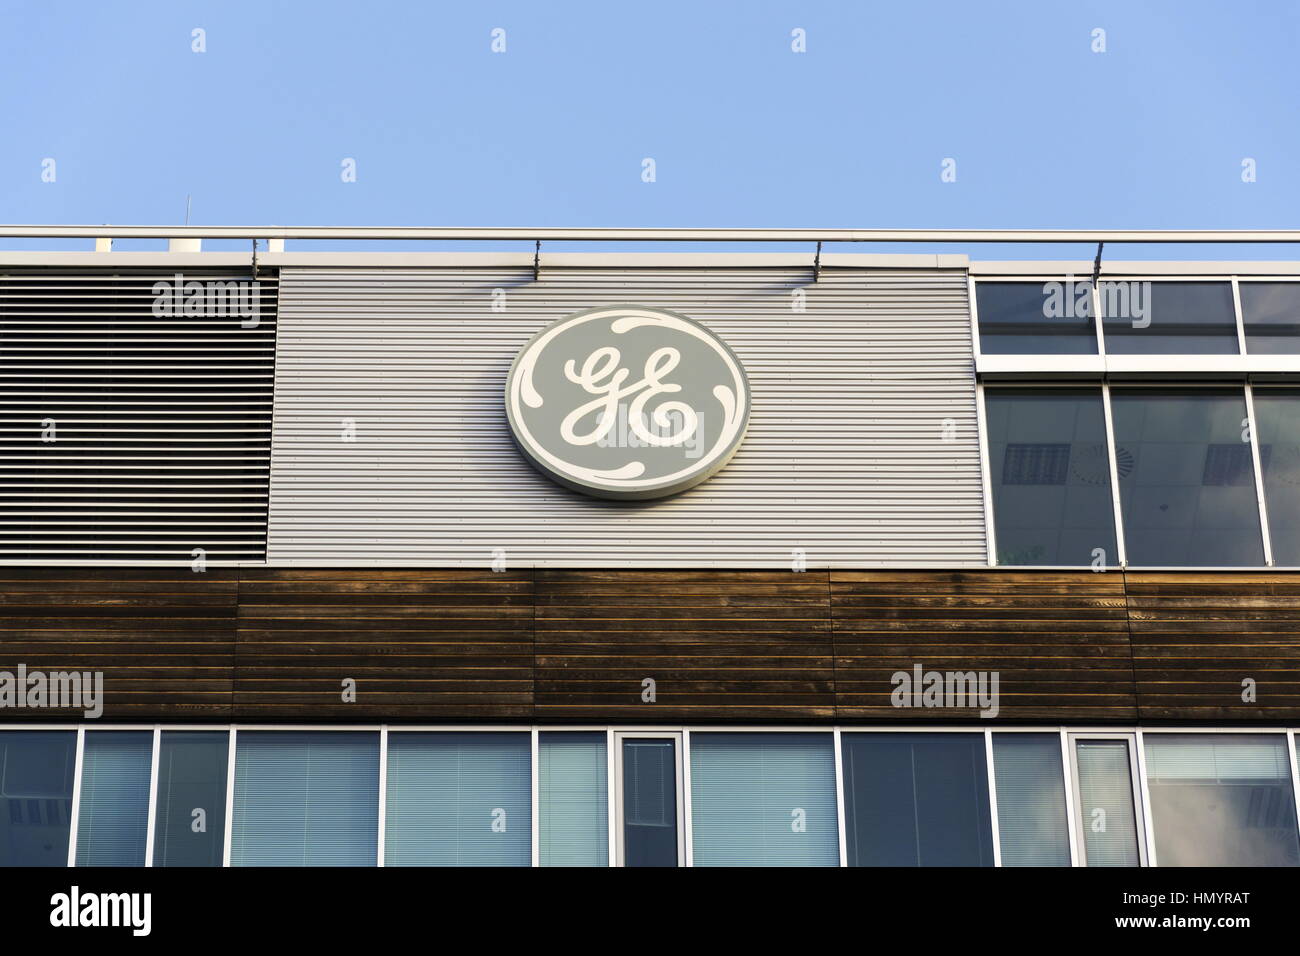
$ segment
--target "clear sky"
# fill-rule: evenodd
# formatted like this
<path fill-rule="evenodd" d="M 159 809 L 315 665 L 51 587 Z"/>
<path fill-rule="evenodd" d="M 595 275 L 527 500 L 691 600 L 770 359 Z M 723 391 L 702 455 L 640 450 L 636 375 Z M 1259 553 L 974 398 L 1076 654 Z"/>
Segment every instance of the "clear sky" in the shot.
<path fill-rule="evenodd" d="M 1117 0 L 1113 2 L 1026 0 L 871 2 L 719 0 L 464 2 L 233 0 L 4 0 L 0 5 L 0 223 L 182 223 L 189 194 L 193 224 L 619 226 L 1197 228 L 1300 227 L 1300 4 L 1287 0 Z M 990 249 L 984 257 L 1091 255 L 1092 249 Z M 806 31 L 806 53 L 791 50 L 795 29 Z M 1251 256 L 1296 257 L 1282 248 L 1252 250 Z M 1255 160 L 1256 182 L 1243 182 L 1243 159 Z M 505 53 L 491 50 L 495 28 L 505 30 Z M 343 160 L 355 160 L 356 182 L 343 182 Z M 194 29 L 203 29 L 206 52 L 192 52 Z M 955 182 L 941 178 L 944 159 L 955 160 Z M 1094 52 L 1094 29 L 1105 30 L 1105 52 Z M 642 181 L 646 158 L 655 160 L 654 182 Z"/>

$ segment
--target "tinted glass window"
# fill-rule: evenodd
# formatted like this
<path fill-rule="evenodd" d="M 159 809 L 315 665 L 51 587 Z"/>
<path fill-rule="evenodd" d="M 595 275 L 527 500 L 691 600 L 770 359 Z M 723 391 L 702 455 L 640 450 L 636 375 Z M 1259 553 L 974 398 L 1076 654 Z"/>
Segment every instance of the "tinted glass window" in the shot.
<path fill-rule="evenodd" d="M 1083 837 L 1086 866 L 1135 867 L 1140 865 L 1136 816 L 1133 797 L 1132 770 L 1128 743 L 1124 740 L 1089 739 L 1076 741 L 1076 761 L 1078 780 L 1078 809 L 1079 827 Z"/>
<path fill-rule="evenodd" d="M 1280 735 L 1178 735 L 1146 735 L 1144 741 L 1157 863 L 1162 866 L 1293 866 L 1300 862 L 1300 848 L 1286 739 Z"/>
<path fill-rule="evenodd" d="M 76 733 L 72 731 L 0 731 L 0 866 L 67 866 L 76 742 Z"/>
<path fill-rule="evenodd" d="M 1002 866 L 1071 866 L 1071 858 L 1065 799 L 1064 773 L 1060 737 L 1056 734 L 1013 734 L 995 733 L 993 743 L 1001 855 Z"/>
<path fill-rule="evenodd" d="M 1112 389 L 1111 395 L 1127 557 L 1130 564 L 1140 566 L 1258 566 L 1264 563 L 1253 466 L 1243 393 L 1238 390 L 1199 391 L 1152 389 Z"/>
<path fill-rule="evenodd" d="M 608 823 L 607 738 L 604 732 L 544 732 L 539 735 L 539 845 L 541 866 L 608 866 Z"/>
<path fill-rule="evenodd" d="M 998 563 L 1008 565 L 1089 565 L 1099 558 L 1105 566 L 1116 562 L 1113 502 L 1102 399 L 1100 389 L 989 389 L 985 390 L 990 467 Z"/>
<path fill-rule="evenodd" d="M 1272 550 L 1275 564 L 1284 567 L 1300 567 L 1300 390 L 1254 388 L 1253 395 Z"/>
<path fill-rule="evenodd" d="M 852 866 L 993 866 L 991 827 L 984 735 L 976 733 L 952 734 L 850 733 L 842 734 L 848 864 Z"/>
<path fill-rule="evenodd" d="M 1094 354 L 1098 351 L 1094 324 L 1091 313 L 1091 297 L 1090 282 L 981 282 L 975 285 L 981 352 L 985 354 Z"/>
<path fill-rule="evenodd" d="M 228 734 L 224 732 L 166 732 L 161 733 L 155 818 L 154 866 L 221 866 L 223 853 L 227 766 Z"/>
<path fill-rule="evenodd" d="M 1271 283 L 1259 282 L 1239 282 L 1239 288 L 1248 353 L 1261 354 L 1289 354 L 1300 353 L 1300 282 Z"/>
<path fill-rule="evenodd" d="M 622 740 L 624 865 L 630 867 L 672 867 L 678 865 L 675 741 L 664 738 Z"/>
<path fill-rule="evenodd" d="M 1231 284 L 1226 282 L 1160 282 L 1116 280 L 1104 281 L 1098 284 L 1107 354 L 1237 354 L 1239 350 Z"/>

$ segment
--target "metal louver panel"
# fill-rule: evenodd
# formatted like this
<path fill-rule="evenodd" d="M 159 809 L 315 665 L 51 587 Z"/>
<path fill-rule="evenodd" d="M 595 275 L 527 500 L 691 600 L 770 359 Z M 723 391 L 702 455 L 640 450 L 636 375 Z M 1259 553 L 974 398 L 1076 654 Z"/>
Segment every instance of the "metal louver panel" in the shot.
<path fill-rule="evenodd" d="M 141 564 L 191 562 L 200 548 L 209 562 L 260 561 L 264 558 L 277 299 L 275 278 L 262 275 L 254 286 L 249 271 L 184 271 L 184 296 L 171 296 L 178 275 L 166 269 L 0 273 L 0 563 Z"/>
<path fill-rule="evenodd" d="M 801 548 L 810 567 L 984 566 L 985 549 L 972 349 L 964 270 L 835 268 L 813 285 L 809 270 L 795 267 L 554 266 L 535 282 L 531 270 L 506 267 L 282 267 L 268 564 L 488 566 L 498 551 L 508 567 L 785 567 Z M 604 502 L 565 490 L 533 471 L 514 447 L 503 415 L 503 383 L 514 355 L 543 325 L 576 310 L 625 301 L 676 310 L 704 323 L 723 337 L 745 364 L 754 396 L 749 432 L 734 459 L 716 476 L 677 497 L 646 503 Z M 806 311 L 794 312 L 797 288 L 805 291 Z"/>

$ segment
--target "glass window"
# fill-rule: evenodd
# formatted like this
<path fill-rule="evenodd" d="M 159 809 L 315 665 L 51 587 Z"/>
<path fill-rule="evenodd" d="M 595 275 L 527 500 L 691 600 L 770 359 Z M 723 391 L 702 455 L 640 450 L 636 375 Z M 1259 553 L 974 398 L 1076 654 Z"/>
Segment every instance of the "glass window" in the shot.
<path fill-rule="evenodd" d="M 608 815 L 607 740 L 606 733 L 574 732 L 544 732 L 539 734 L 539 838 L 540 864 L 544 866 L 608 866 Z"/>
<path fill-rule="evenodd" d="M 385 862 L 387 866 L 422 865 L 463 866 L 529 866 L 531 862 L 531 735 L 519 732 L 456 733 L 390 732 L 388 739 Z"/>
<path fill-rule="evenodd" d="M 1247 352 L 1254 354 L 1300 354 L 1300 282 L 1251 282 L 1241 281 L 1239 285 Z"/>
<path fill-rule="evenodd" d="M 1056 734 L 1017 734 L 996 733 L 992 736 L 1002 866 L 1071 866 L 1071 857 L 1065 798 L 1064 772 L 1060 736 Z"/>
<path fill-rule="evenodd" d="M 1098 284 L 1107 354 L 1236 354 L 1240 352 L 1231 286 L 1229 282 L 1181 282 L 1130 280 L 1105 280 Z"/>
<path fill-rule="evenodd" d="M 221 866 L 223 853 L 227 770 L 228 733 L 165 731 L 161 733 L 156 804 L 153 866 Z"/>
<path fill-rule="evenodd" d="M 146 731 L 92 731 L 85 732 L 77 833 L 76 866 L 144 866 L 148 821 L 153 734 Z"/>
<path fill-rule="evenodd" d="M 852 866 L 993 866 L 990 812 L 984 735 L 980 733 L 853 733 L 842 734 L 848 864 Z"/>
<path fill-rule="evenodd" d="M 302 732 L 250 731 L 237 734 L 234 803 L 232 811 L 231 865 L 236 866 L 374 866 L 377 858 L 379 734 L 371 732 Z"/>
<path fill-rule="evenodd" d="M 693 733 L 690 740 L 692 808 L 693 865 L 702 866 L 838 866 L 839 860 L 833 737 L 829 734 L 805 733 Z"/>
<path fill-rule="evenodd" d="M 1101 389 L 988 389 L 984 390 L 998 564 L 1011 565 L 1091 565 L 1099 555 L 1106 566 L 1117 562 L 1112 491 Z"/>
<path fill-rule="evenodd" d="M 1300 567 L 1300 390 L 1255 387 L 1253 395 L 1272 551 L 1275 564 L 1284 567 Z"/>
<path fill-rule="evenodd" d="M 630 867 L 674 867 L 679 865 L 676 764 L 676 741 L 669 738 L 622 738 L 621 743 L 623 802 L 623 865 Z"/>
<path fill-rule="evenodd" d="M 0 733 L 0 848 L 0 866 L 67 866 L 76 743 L 75 731 L 5 731 Z"/>
<path fill-rule="evenodd" d="M 1054 281 L 1050 282 L 980 282 L 975 285 L 981 353 L 986 354 L 1096 354 L 1098 350 L 1095 328 L 1091 313 L 1091 282 Z"/>
<path fill-rule="evenodd" d="M 1092 867 L 1110 866 L 1131 867 L 1140 865 L 1129 743 L 1122 739 L 1083 739 L 1075 741 L 1079 824 L 1083 839 L 1086 865 Z"/>
<path fill-rule="evenodd" d="M 1264 563 L 1251 446 L 1246 425 L 1244 394 L 1239 390 L 1175 390 L 1145 389 L 1111 389 L 1126 549 L 1131 566 L 1258 566 Z"/>
<path fill-rule="evenodd" d="M 1283 735 L 1147 735 L 1143 736 L 1157 864 L 1161 866 L 1293 866 L 1300 863 L 1300 846 L 1286 740 Z"/>

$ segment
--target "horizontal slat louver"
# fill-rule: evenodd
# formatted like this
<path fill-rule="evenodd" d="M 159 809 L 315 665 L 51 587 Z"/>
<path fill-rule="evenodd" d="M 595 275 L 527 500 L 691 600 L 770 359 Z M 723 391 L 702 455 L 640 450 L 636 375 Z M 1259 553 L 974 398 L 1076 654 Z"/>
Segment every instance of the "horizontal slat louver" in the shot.
<path fill-rule="evenodd" d="M 100 271 L 8 273 L 0 275 L 0 563 L 190 563 L 200 548 L 208 562 L 259 561 L 264 558 L 277 301 L 276 281 L 262 274 L 254 287 L 251 272 L 192 270 L 181 275 L 189 299 L 171 296 L 177 273 L 125 269 Z M 195 299 L 193 282 L 202 283 L 203 296 Z"/>
<path fill-rule="evenodd" d="M 985 550 L 970 322 L 964 271 L 845 268 L 824 271 L 815 285 L 809 269 L 785 267 L 651 267 L 632 264 L 617 268 L 555 267 L 534 281 L 531 269 L 475 268 L 283 268 L 268 562 L 273 565 L 489 566 L 498 550 L 510 567 L 791 567 L 792 551 L 803 549 L 809 567 L 982 566 Z M 753 390 L 753 408 L 747 436 L 733 460 L 718 475 L 679 496 L 651 503 L 602 502 L 565 490 L 533 471 L 514 447 L 505 421 L 503 391 L 507 370 L 520 348 L 544 325 L 578 309 L 628 302 L 680 311 L 717 332 L 743 360 Z"/>

